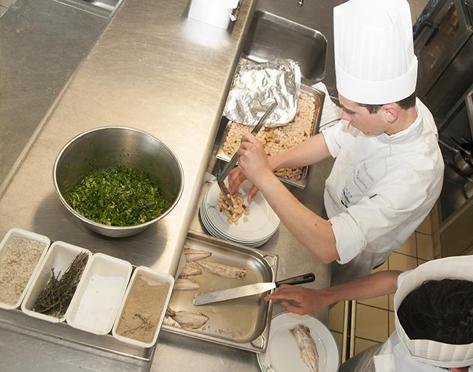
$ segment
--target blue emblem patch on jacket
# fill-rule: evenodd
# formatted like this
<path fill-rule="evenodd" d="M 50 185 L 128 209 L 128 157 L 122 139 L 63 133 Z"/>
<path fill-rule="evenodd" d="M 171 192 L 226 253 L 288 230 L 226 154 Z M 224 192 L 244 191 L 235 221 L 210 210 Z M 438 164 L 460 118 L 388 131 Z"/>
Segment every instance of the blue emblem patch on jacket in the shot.
<path fill-rule="evenodd" d="M 342 192 L 342 197 L 340 201 L 342 205 L 348 208 L 351 203 L 352 196 L 351 193 L 346 189 L 348 188 L 344 188 Z"/>

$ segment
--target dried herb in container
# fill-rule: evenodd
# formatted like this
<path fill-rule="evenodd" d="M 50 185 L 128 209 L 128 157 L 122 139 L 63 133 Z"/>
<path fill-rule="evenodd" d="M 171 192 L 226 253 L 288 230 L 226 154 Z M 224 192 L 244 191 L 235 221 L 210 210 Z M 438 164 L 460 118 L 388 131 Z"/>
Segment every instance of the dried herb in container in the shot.
<path fill-rule="evenodd" d="M 64 315 L 71 301 L 74 294 L 82 273 L 88 260 L 88 255 L 85 251 L 76 256 L 74 260 L 61 277 L 61 272 L 55 273 L 53 267 L 51 270 L 51 275 L 45 288 L 40 293 L 33 307 L 33 311 L 59 318 Z"/>

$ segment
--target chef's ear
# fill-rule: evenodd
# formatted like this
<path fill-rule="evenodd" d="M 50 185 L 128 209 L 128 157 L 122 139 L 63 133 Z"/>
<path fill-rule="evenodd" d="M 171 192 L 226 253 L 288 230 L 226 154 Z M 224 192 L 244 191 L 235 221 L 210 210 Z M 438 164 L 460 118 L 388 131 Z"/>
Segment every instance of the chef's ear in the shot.
<path fill-rule="evenodd" d="M 389 105 L 383 105 L 382 109 L 381 107 L 383 117 L 386 122 L 390 124 L 394 123 L 398 118 L 399 114 L 399 112 L 395 106 L 393 105 L 387 104 Z"/>

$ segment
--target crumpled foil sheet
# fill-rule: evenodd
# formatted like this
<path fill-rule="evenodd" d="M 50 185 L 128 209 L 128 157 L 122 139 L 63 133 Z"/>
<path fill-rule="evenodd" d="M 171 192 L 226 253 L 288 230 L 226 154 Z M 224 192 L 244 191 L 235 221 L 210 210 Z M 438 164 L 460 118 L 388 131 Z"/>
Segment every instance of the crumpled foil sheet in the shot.
<path fill-rule="evenodd" d="M 301 81 L 301 74 L 299 65 L 295 61 L 288 59 L 278 59 L 273 61 L 261 63 L 254 62 L 247 59 L 241 59 L 237 67 L 224 110 L 224 114 L 229 120 L 254 127 L 258 120 L 263 114 L 271 103 L 275 99 L 278 105 L 265 122 L 265 127 L 275 127 L 285 125 L 292 121 L 296 113 Z"/>

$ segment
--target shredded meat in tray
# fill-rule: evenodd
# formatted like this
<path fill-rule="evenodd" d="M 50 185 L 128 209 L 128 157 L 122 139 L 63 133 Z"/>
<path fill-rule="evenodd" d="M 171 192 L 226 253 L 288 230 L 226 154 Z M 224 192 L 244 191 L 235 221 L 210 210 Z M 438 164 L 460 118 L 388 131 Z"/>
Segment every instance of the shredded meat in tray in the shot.
<path fill-rule="evenodd" d="M 284 126 L 269 128 L 266 127 L 261 130 L 256 137 L 261 141 L 268 156 L 274 155 L 275 153 L 289 149 L 306 140 L 311 136 L 314 124 L 314 118 L 316 106 L 315 98 L 309 94 L 301 93 L 300 96 L 296 115 L 292 122 Z M 233 122 L 230 122 L 223 144 L 223 150 L 226 155 L 231 156 L 237 151 L 240 145 L 241 139 L 244 133 L 251 131 L 253 127 Z M 303 168 L 284 168 L 276 171 L 275 174 L 288 180 L 297 181 L 301 179 L 303 174 Z"/>

